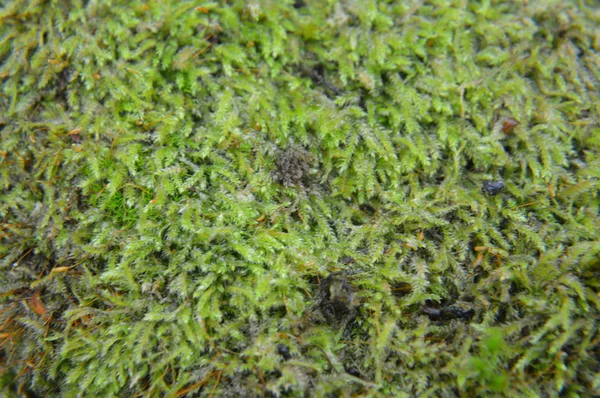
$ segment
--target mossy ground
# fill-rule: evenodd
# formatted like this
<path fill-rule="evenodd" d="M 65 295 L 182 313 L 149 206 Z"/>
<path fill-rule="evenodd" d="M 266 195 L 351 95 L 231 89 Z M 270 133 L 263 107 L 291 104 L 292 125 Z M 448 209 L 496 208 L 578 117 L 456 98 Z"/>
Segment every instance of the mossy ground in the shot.
<path fill-rule="evenodd" d="M 600 197 L 600 5 L 594 1 L 463 1 L 283 0 L 202 2 L 154 1 L 13 0 L 0 9 L 0 268 L 0 394 L 74 397 L 283 396 L 482 396 L 591 396 L 600 394 Z M 484 181 L 503 181 L 504 190 L 482 192 Z M 340 280 L 321 285 L 333 272 Z"/>

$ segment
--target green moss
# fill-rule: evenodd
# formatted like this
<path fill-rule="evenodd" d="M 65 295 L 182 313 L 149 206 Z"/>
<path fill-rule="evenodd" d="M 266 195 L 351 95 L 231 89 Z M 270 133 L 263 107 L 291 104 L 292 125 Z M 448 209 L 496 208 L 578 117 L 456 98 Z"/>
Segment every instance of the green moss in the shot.
<path fill-rule="evenodd" d="M 17 1 L 0 9 L 0 333 L 1 395 L 88 396 L 590 396 L 600 394 L 599 330 L 600 306 L 600 123 L 600 14 L 593 0 L 532 2 L 439 0 L 423 1 L 227 1 L 207 3 L 176 1 Z M 350 298 L 323 305 L 324 280 L 335 272 Z M 502 191 L 481 190 L 486 181 L 503 181 Z"/>

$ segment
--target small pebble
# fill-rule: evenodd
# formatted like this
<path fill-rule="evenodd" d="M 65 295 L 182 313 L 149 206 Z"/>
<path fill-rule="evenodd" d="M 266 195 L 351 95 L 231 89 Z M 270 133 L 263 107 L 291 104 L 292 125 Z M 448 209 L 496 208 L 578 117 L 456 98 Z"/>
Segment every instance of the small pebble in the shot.
<path fill-rule="evenodd" d="M 483 182 L 482 187 L 482 191 L 487 194 L 492 195 L 496 195 L 502 191 L 504 189 L 505 185 L 503 181 L 499 181 L 487 180 Z"/>
<path fill-rule="evenodd" d="M 473 309 L 464 309 L 457 306 L 448 306 L 450 307 L 440 308 L 440 309 L 428 307 L 422 307 L 422 311 L 433 321 L 448 321 L 454 319 L 461 319 L 468 322 L 474 317 L 475 313 Z"/>
<path fill-rule="evenodd" d="M 355 377 L 360 378 L 361 376 L 361 375 L 357 368 L 352 366 L 346 369 L 347 373 Z"/>
<path fill-rule="evenodd" d="M 283 360 L 287 360 L 291 358 L 291 353 L 290 355 L 289 349 L 286 345 L 282 344 L 278 344 L 277 347 L 277 353 L 282 356 Z"/>

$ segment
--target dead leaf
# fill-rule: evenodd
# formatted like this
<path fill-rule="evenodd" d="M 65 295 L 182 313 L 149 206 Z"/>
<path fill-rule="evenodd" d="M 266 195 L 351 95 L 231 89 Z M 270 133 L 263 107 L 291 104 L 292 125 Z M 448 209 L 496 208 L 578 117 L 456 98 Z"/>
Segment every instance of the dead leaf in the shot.
<path fill-rule="evenodd" d="M 506 134 L 507 134 L 513 131 L 519 124 L 519 122 L 513 118 L 507 118 L 502 121 L 502 131 Z"/>
<path fill-rule="evenodd" d="M 31 308 L 35 313 L 39 315 L 44 316 L 46 315 L 46 310 L 40 298 L 40 292 L 36 291 L 32 297 L 29 302 Z"/>

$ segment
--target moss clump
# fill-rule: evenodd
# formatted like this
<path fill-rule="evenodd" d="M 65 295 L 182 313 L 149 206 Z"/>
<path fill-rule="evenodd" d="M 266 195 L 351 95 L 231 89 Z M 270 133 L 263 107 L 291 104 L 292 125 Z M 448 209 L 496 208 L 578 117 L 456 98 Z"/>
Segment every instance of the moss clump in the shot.
<path fill-rule="evenodd" d="M 354 298 L 355 294 L 349 281 L 342 275 L 335 273 L 330 275 L 321 282 L 319 294 L 319 307 L 328 322 L 333 325 L 347 322 L 354 317 L 356 309 L 356 304 Z"/>
<path fill-rule="evenodd" d="M 276 179 L 286 187 L 293 186 L 304 186 L 309 175 L 311 166 L 312 156 L 309 152 L 301 148 L 293 147 L 284 151 L 283 151 L 277 156 L 276 161 L 277 170 L 276 171 Z"/>
<path fill-rule="evenodd" d="M 0 24 L 0 396 L 110 396 L 591 396 L 600 395 L 599 325 L 600 311 L 600 124 L 600 13 L 592 0 L 530 2 L 441 0 L 415 1 L 232 0 L 219 2 L 157 1 L 16 0 L 2 4 Z M 353 300 L 323 300 L 322 284 L 330 274 L 347 275 Z M 493 195 L 481 191 L 485 181 L 502 181 L 505 188 Z M 454 317 L 461 310 L 474 315 Z"/>

